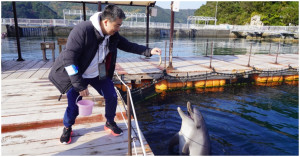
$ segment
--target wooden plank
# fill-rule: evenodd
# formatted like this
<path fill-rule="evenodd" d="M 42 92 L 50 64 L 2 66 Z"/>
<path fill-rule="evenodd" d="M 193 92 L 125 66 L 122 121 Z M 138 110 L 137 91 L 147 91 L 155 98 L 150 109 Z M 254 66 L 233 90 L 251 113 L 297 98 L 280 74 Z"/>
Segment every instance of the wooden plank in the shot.
<path fill-rule="evenodd" d="M 26 61 L 18 62 L 18 64 L 17 64 L 6 71 L 4 72 L 2 72 L 2 76 L 1 76 L 3 81 L 3 79 L 4 79 L 18 70 L 23 67 L 27 64 L 31 62 L 32 61 L 27 60 Z"/>
<path fill-rule="evenodd" d="M 284 66 L 278 65 L 276 65 L 272 63 L 271 62 L 272 59 L 270 57 L 266 59 L 264 55 L 252 55 L 250 58 L 250 67 L 248 67 L 251 71 L 252 69 L 250 68 L 254 67 L 260 70 L 276 70 L 284 68 Z M 214 56 L 216 59 L 228 62 L 233 65 L 234 63 L 236 66 L 240 66 L 246 68 L 247 68 L 248 63 L 249 59 L 249 56 L 243 55 L 237 55 L 233 56 Z M 214 62 L 213 63 L 214 65 Z"/>
<path fill-rule="evenodd" d="M 8 70 L 18 64 L 18 62 L 17 61 L 5 60 L 6 61 L 1 61 L 1 72 L 7 71 Z"/>
<path fill-rule="evenodd" d="M 122 121 L 118 121 L 117 123 L 124 132 L 123 136 L 115 137 L 104 131 L 104 122 L 96 123 L 87 123 L 73 126 L 73 137 L 72 143 L 68 145 L 64 145 L 60 144 L 59 139 L 62 131 L 62 127 L 58 127 L 46 128 L 37 130 L 21 131 L 9 133 L 2 134 L 2 155 L 68 155 L 110 155 L 127 155 L 128 148 L 127 139 L 127 129 L 125 125 Z M 136 145 L 140 148 L 140 143 L 137 142 Z M 137 154 L 142 155 L 141 149 L 137 149 L 141 151 Z M 149 156 L 154 154 L 150 154 L 152 153 L 148 151 Z M 146 147 L 148 143 L 144 140 Z"/>
<path fill-rule="evenodd" d="M 45 65 L 41 67 L 38 71 L 31 76 L 31 78 L 43 78 L 44 74 L 52 67 L 53 63 L 52 61 L 48 61 Z"/>
<path fill-rule="evenodd" d="M 279 55 L 278 58 L 278 63 L 280 64 L 284 64 L 288 66 L 289 65 L 293 67 L 294 68 L 299 68 L 299 60 L 298 56 L 300 55 L 294 54 L 287 54 L 285 55 Z"/>
<path fill-rule="evenodd" d="M 31 68 L 39 62 L 37 61 L 32 61 L 30 62 L 18 70 L 13 73 L 4 79 L 16 79 L 21 75 L 25 73 L 31 69 L 33 69 Z"/>
<path fill-rule="evenodd" d="M 35 65 L 27 71 L 18 77 L 18 79 L 27 79 L 29 78 L 35 73 L 43 66 L 47 63 L 48 62 L 46 62 L 42 60 L 40 61 Z"/>
<path fill-rule="evenodd" d="M 122 58 L 122 62 L 119 62 L 119 65 L 129 74 L 136 74 L 136 72 L 134 66 L 131 65 L 133 64 L 130 64 L 128 59 L 126 58 Z"/>
<path fill-rule="evenodd" d="M 15 61 L 11 61 L 5 62 L 5 65 L 3 65 L 2 73 L 4 73 L 8 71 L 14 71 L 19 69 L 21 63 L 23 65 L 28 63 L 31 62 L 27 60 L 25 61 L 19 61 L 21 62 Z M 15 67 L 17 66 L 19 65 L 19 67 Z"/>
<path fill-rule="evenodd" d="M 174 73 L 175 72 L 200 72 L 204 73 L 206 72 L 210 72 L 213 70 L 209 68 L 209 62 L 208 58 L 204 57 L 187 57 L 185 58 L 173 58 L 173 64 L 172 64 L 175 69 Z M 178 65 L 182 67 L 177 67 Z M 190 68 L 193 70 L 188 70 Z M 182 64 L 177 64 L 180 63 Z"/>
<path fill-rule="evenodd" d="M 286 66 L 284 66 L 279 64 L 275 64 L 275 60 L 272 60 L 275 58 L 271 57 L 266 57 L 258 55 L 253 55 L 252 57 L 251 55 L 250 65 L 251 67 L 255 67 L 256 69 L 268 71 L 266 70 L 280 70 L 288 67 Z M 248 64 L 248 61 L 247 62 Z"/>
<path fill-rule="evenodd" d="M 118 63 L 121 68 L 129 74 L 137 74 L 154 73 L 158 73 L 162 71 L 158 68 L 145 61 L 140 59 L 141 58 L 121 58 Z"/>
<path fill-rule="evenodd" d="M 48 79 L 49 74 L 51 71 L 51 69 L 53 65 L 54 64 L 50 65 L 49 63 L 48 68 L 44 74 L 41 78 L 44 79 Z"/>

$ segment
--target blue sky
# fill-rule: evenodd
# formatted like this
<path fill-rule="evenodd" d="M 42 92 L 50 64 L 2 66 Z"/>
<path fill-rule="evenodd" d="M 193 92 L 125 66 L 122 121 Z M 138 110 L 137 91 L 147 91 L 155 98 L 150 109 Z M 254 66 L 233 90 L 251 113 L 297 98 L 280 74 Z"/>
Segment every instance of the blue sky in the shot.
<path fill-rule="evenodd" d="M 206 1 L 178 1 L 181 3 L 179 5 L 179 9 L 197 9 L 204 4 L 206 4 Z M 161 7 L 165 9 L 170 9 L 170 7 L 171 1 L 156 1 L 156 4 L 154 5 Z"/>

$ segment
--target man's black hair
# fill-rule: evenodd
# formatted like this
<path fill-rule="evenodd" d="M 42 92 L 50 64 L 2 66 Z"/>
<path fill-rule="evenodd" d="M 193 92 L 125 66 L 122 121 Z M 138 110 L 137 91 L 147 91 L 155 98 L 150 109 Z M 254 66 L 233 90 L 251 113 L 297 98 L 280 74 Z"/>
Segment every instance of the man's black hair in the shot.
<path fill-rule="evenodd" d="M 121 9 L 115 5 L 111 4 L 107 5 L 104 9 L 104 10 L 101 15 L 101 18 L 102 20 L 107 19 L 111 21 L 115 21 L 117 18 L 121 19 L 125 19 L 126 17 L 122 9 Z"/>

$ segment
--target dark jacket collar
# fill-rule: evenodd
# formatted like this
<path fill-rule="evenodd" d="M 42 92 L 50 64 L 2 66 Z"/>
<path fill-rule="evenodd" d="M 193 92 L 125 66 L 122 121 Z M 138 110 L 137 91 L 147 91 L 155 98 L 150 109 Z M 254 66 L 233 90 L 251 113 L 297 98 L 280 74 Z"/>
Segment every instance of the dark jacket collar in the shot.
<path fill-rule="evenodd" d="M 98 44 L 98 45 L 104 40 L 104 36 L 103 38 L 98 31 L 94 28 L 95 33 Z"/>

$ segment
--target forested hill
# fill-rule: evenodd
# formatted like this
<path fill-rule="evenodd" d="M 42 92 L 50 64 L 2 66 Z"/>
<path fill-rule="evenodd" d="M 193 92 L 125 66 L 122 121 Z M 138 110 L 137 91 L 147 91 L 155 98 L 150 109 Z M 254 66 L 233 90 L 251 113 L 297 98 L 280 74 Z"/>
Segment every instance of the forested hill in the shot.
<path fill-rule="evenodd" d="M 257 15 L 261 15 L 261 20 L 265 25 L 272 26 L 287 26 L 291 23 L 293 25 L 299 25 L 299 1 L 278 1 L 274 2 L 268 1 L 252 1 L 254 2 L 248 1 L 219 1 L 217 5 L 217 24 L 223 24 L 242 25 L 249 24 L 252 16 Z M 215 17 L 216 7 L 216 2 L 211 1 L 207 1 L 207 4 L 202 6 L 195 11 L 195 16 L 204 16 Z"/>
<path fill-rule="evenodd" d="M 40 2 L 16 2 L 16 6 L 17 14 L 18 18 L 23 18 L 42 19 L 55 19 L 59 18 L 59 17 L 56 12 L 51 9 L 47 6 L 43 4 Z M 5 2 L 1 1 L 1 18 L 13 18 L 13 15 L 12 2 Z"/>
<path fill-rule="evenodd" d="M 82 4 L 80 3 L 63 2 L 55 1 L 43 1 L 39 2 L 16 2 L 17 10 L 17 16 L 20 18 L 32 18 L 37 19 L 35 18 L 44 19 L 63 19 L 63 9 L 82 10 Z M 150 20 L 152 22 L 170 22 L 170 9 L 165 9 L 155 6 L 157 10 L 157 17 L 151 17 Z M 175 23 L 187 23 L 187 16 L 193 16 L 196 9 L 181 9 L 180 12 L 175 12 Z M 2 18 L 13 18 L 12 6 L 12 2 L 1 2 L 2 6 L 1 11 L 2 9 Z M 126 12 L 146 13 L 146 7 L 119 6 Z M 98 7 L 97 8 L 97 4 L 87 4 L 85 9 L 96 11 Z M 73 19 L 79 19 L 79 16 L 69 16 L 66 18 Z M 104 8 L 105 4 L 101 7 Z M 138 19 L 143 20 L 144 19 Z"/>
<path fill-rule="evenodd" d="M 266 1 L 219 1 L 217 6 L 217 24 L 223 24 L 242 25 L 249 24 L 251 19 L 255 15 L 261 15 L 261 20 L 265 25 L 274 26 L 278 26 L 299 25 L 299 1 L 274 1 L 276 2 Z M 50 19 L 63 19 L 63 9 L 82 10 L 82 4 L 80 3 L 63 2 L 55 1 L 50 1 L 20 2 L 16 2 L 18 18 Z M 207 1 L 206 5 L 202 5 L 199 9 L 195 10 L 191 9 L 180 9 L 180 12 L 175 12 L 175 23 L 187 23 L 187 17 L 192 15 L 199 16 L 215 17 L 216 7 L 217 2 Z M 170 9 L 165 9 L 155 6 L 157 9 L 157 16 L 149 18 L 151 22 L 170 22 Z M 5 1 L 1 1 L 1 6 L 2 18 L 13 18 L 12 7 L 12 2 Z M 120 6 L 126 12 L 131 12 L 146 13 L 146 7 L 142 7 Z M 97 9 L 97 4 L 87 4 L 85 9 L 96 11 Z M 79 19 L 79 16 L 68 16 L 69 19 Z M 212 20 L 210 24 L 215 24 Z"/>

